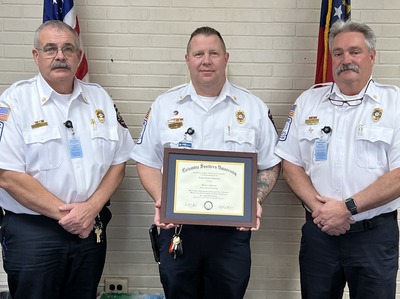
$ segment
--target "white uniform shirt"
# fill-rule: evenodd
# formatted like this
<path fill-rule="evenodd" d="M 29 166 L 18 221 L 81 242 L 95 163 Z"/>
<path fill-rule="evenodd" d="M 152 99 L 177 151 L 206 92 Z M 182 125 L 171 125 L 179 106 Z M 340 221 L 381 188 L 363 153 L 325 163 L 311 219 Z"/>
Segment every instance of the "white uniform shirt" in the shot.
<path fill-rule="evenodd" d="M 0 168 L 29 174 L 37 180 L 50 192 L 66 203 L 79 202 L 84 202 L 94 193 L 110 166 L 122 163 L 128 160 L 134 144 L 128 129 L 123 127 L 118 123 L 114 106 L 111 99 L 103 88 L 96 84 L 85 83 L 75 79 L 73 92 L 69 101 L 61 102 L 62 96 L 55 93 L 40 74 L 32 79 L 18 82 L 14 84 L 0 96 Z M 17 213 L 37 214 L 21 205 L 4 190 L 0 188 L 0 206 L 7 210 Z M 64 124 L 68 120 L 72 121 L 75 137 L 80 139 L 83 158 L 71 158 L 70 149 L 68 142 L 72 135 L 72 129 L 67 129 Z"/>
<path fill-rule="evenodd" d="M 217 150 L 241 152 L 258 152 L 258 169 L 266 169 L 280 163 L 280 158 L 274 154 L 274 147 L 278 139 L 277 133 L 273 124 L 268 115 L 268 108 L 263 102 L 248 91 L 233 85 L 226 81 L 221 93 L 215 100 L 212 106 L 208 109 L 198 95 L 191 83 L 175 87 L 157 98 L 145 118 L 141 135 L 136 144 L 131 156 L 135 160 L 145 165 L 159 169 L 163 168 L 163 149 L 167 147 L 176 148 L 180 147 L 180 142 L 185 142 L 185 132 L 190 128 L 194 129 L 194 134 L 190 136 L 193 149 Z"/>
<path fill-rule="evenodd" d="M 303 168 L 311 180 L 318 193 L 325 196 L 343 200 L 366 188 L 386 173 L 400 166 L 400 103 L 399 88 L 392 86 L 381 85 L 372 81 L 360 93 L 357 98 L 364 98 L 360 106 L 335 106 L 330 102 L 329 97 L 339 100 L 343 98 L 335 83 L 331 95 L 332 82 L 320 87 L 313 87 L 302 94 L 291 108 L 287 122 L 275 151 L 280 157 Z M 371 218 L 382 213 L 394 211 L 400 206 L 400 198 L 385 205 L 353 216 L 356 221 Z M 321 138 L 327 142 L 327 155 L 326 160 L 319 160 L 315 151 Z M 331 132 L 327 134 L 322 131 L 323 127 L 331 127 Z"/>

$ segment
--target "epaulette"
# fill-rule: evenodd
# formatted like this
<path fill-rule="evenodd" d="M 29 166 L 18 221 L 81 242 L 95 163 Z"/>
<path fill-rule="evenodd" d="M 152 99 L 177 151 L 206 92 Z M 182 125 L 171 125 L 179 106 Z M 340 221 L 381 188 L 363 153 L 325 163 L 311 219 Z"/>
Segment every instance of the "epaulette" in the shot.
<path fill-rule="evenodd" d="M 80 84 L 88 86 L 92 86 L 100 88 L 102 88 L 102 86 L 100 84 L 92 82 L 86 82 L 79 79 L 77 79 Z"/>
<path fill-rule="evenodd" d="M 394 90 L 398 90 L 399 88 L 398 86 L 390 84 L 386 84 L 378 83 L 375 81 L 373 81 L 375 85 L 381 87 L 385 87 L 390 88 Z"/>
<path fill-rule="evenodd" d="M 183 88 L 186 86 L 187 86 L 188 83 L 185 83 L 174 87 L 170 89 L 165 92 L 166 93 L 172 92 Z"/>
<path fill-rule="evenodd" d="M 251 92 L 247 89 L 241 86 L 237 85 L 231 83 L 231 85 L 235 88 L 240 90 L 249 94 L 251 94 Z"/>
<path fill-rule="evenodd" d="M 13 83 L 11 86 L 11 87 L 15 87 L 19 86 L 28 85 L 32 84 L 32 82 L 36 81 L 36 77 L 28 79 L 18 81 Z"/>
<path fill-rule="evenodd" d="M 319 83 L 314 85 L 309 89 L 314 89 L 323 87 L 327 86 L 331 87 L 332 82 L 327 82 L 325 83 Z"/>

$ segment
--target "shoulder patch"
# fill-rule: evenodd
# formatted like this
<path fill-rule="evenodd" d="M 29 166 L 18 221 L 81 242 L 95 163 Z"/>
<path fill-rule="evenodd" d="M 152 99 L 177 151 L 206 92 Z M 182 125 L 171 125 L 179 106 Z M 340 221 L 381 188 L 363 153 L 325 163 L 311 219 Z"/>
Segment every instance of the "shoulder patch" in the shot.
<path fill-rule="evenodd" d="M 289 133 L 292 122 L 292 118 L 290 117 L 288 117 L 284 128 L 282 131 L 280 136 L 279 141 L 286 141 L 287 137 Z"/>
<path fill-rule="evenodd" d="M 0 122 L 0 140 L 1 142 L 4 127 L 4 124 L 1 120 Z"/>
<path fill-rule="evenodd" d="M 12 110 L 8 107 L 1 107 L 0 105 L 0 120 L 3 121 L 7 121 L 8 118 L 11 111 Z"/>
<path fill-rule="evenodd" d="M 143 123 L 142 130 L 137 140 L 136 144 L 142 144 L 143 140 L 143 137 L 148 123 L 149 117 L 150 119 L 151 108 L 151 106 L 145 116 Z"/>
<path fill-rule="evenodd" d="M 295 114 L 295 111 L 297 107 L 296 103 L 295 105 L 294 103 L 291 107 L 290 112 L 289 110 L 289 114 L 288 116 L 293 118 Z"/>
<path fill-rule="evenodd" d="M 268 111 L 268 116 L 272 123 L 276 131 L 277 132 L 278 132 L 272 115 L 270 108 Z"/>
<path fill-rule="evenodd" d="M 123 127 L 127 129 L 128 128 L 125 122 L 118 109 L 115 103 L 114 106 L 116 113 L 118 123 Z"/>
<path fill-rule="evenodd" d="M 146 121 L 150 118 L 151 110 L 151 106 L 145 116 L 144 120 L 146 120 Z"/>

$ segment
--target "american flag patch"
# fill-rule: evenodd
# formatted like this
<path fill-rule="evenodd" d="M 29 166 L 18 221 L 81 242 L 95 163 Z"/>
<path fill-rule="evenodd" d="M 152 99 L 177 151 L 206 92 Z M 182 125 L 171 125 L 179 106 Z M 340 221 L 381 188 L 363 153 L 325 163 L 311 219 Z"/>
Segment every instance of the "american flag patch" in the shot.
<path fill-rule="evenodd" d="M 293 104 L 295 105 L 292 105 L 290 110 L 289 113 L 289 117 L 292 117 L 293 118 L 295 114 L 295 111 L 297 107 L 297 105 Z"/>
<path fill-rule="evenodd" d="M 4 123 L 0 121 L 0 142 L 1 140 L 3 132 L 4 124 Z"/>
<path fill-rule="evenodd" d="M 7 121 L 8 117 L 10 113 L 10 108 L 6 107 L 0 107 L 0 120 Z"/>

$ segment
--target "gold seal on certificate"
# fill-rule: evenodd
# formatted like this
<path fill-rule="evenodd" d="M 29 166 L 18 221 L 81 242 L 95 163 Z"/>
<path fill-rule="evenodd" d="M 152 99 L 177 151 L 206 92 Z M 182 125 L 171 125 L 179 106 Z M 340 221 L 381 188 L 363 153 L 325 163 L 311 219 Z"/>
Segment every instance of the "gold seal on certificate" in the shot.
<path fill-rule="evenodd" d="M 254 227 L 256 219 L 256 186 L 257 168 L 256 153 L 250 153 L 178 149 L 167 148 L 164 152 L 163 185 L 161 209 L 161 221 L 165 223 L 211 225 Z"/>

